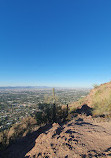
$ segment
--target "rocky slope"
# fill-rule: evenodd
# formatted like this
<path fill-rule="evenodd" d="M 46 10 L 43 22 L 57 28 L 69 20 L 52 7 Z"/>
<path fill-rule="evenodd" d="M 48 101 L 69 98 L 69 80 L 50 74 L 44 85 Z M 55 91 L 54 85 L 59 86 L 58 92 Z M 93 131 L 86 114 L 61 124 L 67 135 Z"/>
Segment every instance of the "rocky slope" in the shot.
<path fill-rule="evenodd" d="M 109 116 L 107 115 L 111 116 L 111 82 L 106 83 L 102 84 L 99 86 L 95 86 L 95 88 L 90 91 L 89 95 L 85 96 L 87 97 L 82 98 L 78 101 L 73 103 L 74 104 L 69 105 L 72 110 L 75 108 L 81 108 L 81 106 L 85 104 L 89 106 L 91 108 L 93 108 L 92 115 L 95 116 L 101 116 L 99 115 Z"/>
<path fill-rule="evenodd" d="M 25 156 L 31 158 L 35 156 L 36 157 L 49 157 L 54 158 L 56 157 L 60 158 L 64 158 L 71 157 L 69 158 L 90 157 L 106 157 L 111 156 L 111 122 L 99 122 L 98 124 L 96 118 L 94 121 L 90 116 L 88 117 L 78 117 L 75 121 L 75 119 L 63 125 L 61 125 L 54 123 L 52 128 L 44 133 L 41 134 L 35 141 L 35 145 Z"/>
<path fill-rule="evenodd" d="M 101 118 L 97 118 L 93 119 L 91 116 L 79 115 L 78 114 L 78 118 L 74 118 L 70 121 L 63 124 L 54 123 L 52 126 L 47 126 L 47 128 L 42 130 L 41 128 L 40 130 L 20 140 L 14 144 L 11 145 L 3 154 L 4 157 L 11 158 L 25 158 L 23 157 L 30 158 L 38 158 L 36 157 L 45 158 L 49 158 L 47 157 L 54 158 L 77 158 L 84 157 L 82 158 L 89 157 L 111 157 L 111 120 L 106 120 L 106 119 L 101 121 Z"/>
<path fill-rule="evenodd" d="M 47 125 L 30 134 L 25 136 L 9 146 L 0 156 L 4 158 L 49 158 L 78 158 L 83 157 L 81 158 L 102 157 L 100 158 L 107 157 L 111 157 L 111 120 L 110 116 L 111 112 L 111 82 L 109 82 L 96 87 L 92 90 L 88 96 L 70 106 L 73 108 L 78 107 L 82 109 L 76 109 L 80 112 L 81 110 L 83 112 L 82 114 L 79 113 L 76 118 L 72 114 L 72 118 L 69 122 L 61 123 L 62 124 L 55 123 L 52 125 Z M 86 116 L 84 113 L 88 114 L 90 114 L 90 109 L 93 109 L 93 116 L 96 115 L 101 116 L 99 115 L 104 114 L 106 116 L 107 113 L 108 118 L 99 117 L 95 118 L 90 115 Z M 83 106 L 81 105 L 86 104 Z"/>

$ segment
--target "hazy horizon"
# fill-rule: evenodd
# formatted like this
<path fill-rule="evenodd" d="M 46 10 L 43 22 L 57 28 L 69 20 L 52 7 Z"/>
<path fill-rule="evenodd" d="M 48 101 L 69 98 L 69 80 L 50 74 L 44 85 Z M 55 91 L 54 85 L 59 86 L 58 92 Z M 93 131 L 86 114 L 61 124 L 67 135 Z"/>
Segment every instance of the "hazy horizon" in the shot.
<path fill-rule="evenodd" d="M 11 85 L 7 86 L 0 86 L 0 88 L 42 88 L 46 89 L 44 88 L 48 89 L 49 87 L 49 89 L 56 88 L 64 88 L 68 89 L 66 88 L 70 89 L 74 89 L 78 88 L 76 89 L 83 88 L 89 89 L 93 87 L 93 85 L 89 87 L 81 86 L 70 86 L 72 87 L 66 86 L 49 86 L 45 85 L 47 86 L 41 85 L 42 86 L 37 85 L 33 86 L 35 85 L 25 85 L 21 86 L 23 85 L 17 86 L 18 85 L 13 86 L 12 84 L 12 86 Z"/>

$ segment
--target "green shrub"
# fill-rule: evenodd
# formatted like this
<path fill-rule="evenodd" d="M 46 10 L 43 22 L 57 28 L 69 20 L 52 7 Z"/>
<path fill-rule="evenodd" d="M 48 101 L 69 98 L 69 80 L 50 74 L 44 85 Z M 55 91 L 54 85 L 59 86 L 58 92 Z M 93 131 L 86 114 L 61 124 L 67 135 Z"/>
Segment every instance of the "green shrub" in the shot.
<path fill-rule="evenodd" d="M 100 86 L 96 84 L 93 84 L 94 89 L 95 88 L 98 88 Z"/>
<path fill-rule="evenodd" d="M 55 104 L 50 104 L 44 103 L 42 104 L 38 104 L 38 108 L 40 111 L 35 114 L 35 119 L 36 117 L 37 123 L 38 125 L 43 124 L 55 122 L 57 122 L 61 120 L 65 119 L 67 111 L 65 110 L 67 109 L 62 109 L 62 107 Z"/>

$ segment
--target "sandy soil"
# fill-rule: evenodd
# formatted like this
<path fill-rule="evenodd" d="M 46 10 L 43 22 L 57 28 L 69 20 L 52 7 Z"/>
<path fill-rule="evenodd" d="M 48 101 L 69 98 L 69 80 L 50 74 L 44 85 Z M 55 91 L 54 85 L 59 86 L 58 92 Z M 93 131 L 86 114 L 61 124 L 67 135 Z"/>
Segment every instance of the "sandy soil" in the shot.
<path fill-rule="evenodd" d="M 64 124 L 62 124 L 54 123 L 51 128 L 51 126 L 36 132 L 24 139 L 19 141 L 8 148 L 5 153 L 4 156 L 11 158 L 20 158 L 24 157 L 29 158 L 38 158 L 36 157 L 43 158 L 49 158 L 47 157 L 54 158 L 76 158 L 83 157 L 81 158 L 94 157 L 111 157 L 111 121 L 106 120 L 104 121 L 100 119 L 94 119 L 90 116 L 86 116 L 80 115 L 78 117 Z"/>
<path fill-rule="evenodd" d="M 73 158 L 86 157 L 111 157 L 111 122 L 102 122 L 96 119 L 93 120 L 90 116 L 88 117 L 79 117 L 63 125 L 61 125 L 54 123 L 52 128 L 46 132 L 42 134 L 40 134 L 36 141 L 35 145 L 31 151 L 29 151 L 26 155 L 27 157 L 31 157 L 35 156 L 36 157 L 49 157 L 53 158 L 57 157 L 64 158 L 71 157 L 69 158 L 75 157 Z"/>

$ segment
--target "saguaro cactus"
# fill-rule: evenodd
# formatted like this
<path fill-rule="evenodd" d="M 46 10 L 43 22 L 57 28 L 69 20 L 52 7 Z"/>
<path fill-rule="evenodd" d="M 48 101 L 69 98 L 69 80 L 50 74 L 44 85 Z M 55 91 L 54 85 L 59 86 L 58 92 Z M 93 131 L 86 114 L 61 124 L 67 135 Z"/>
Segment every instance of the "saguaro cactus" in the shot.
<path fill-rule="evenodd" d="M 55 104 L 55 89 L 53 87 L 53 104 Z"/>
<path fill-rule="evenodd" d="M 53 87 L 53 122 L 56 122 L 56 111 L 55 98 L 55 89 Z"/>
<path fill-rule="evenodd" d="M 68 116 L 68 103 L 67 106 L 66 117 Z"/>

